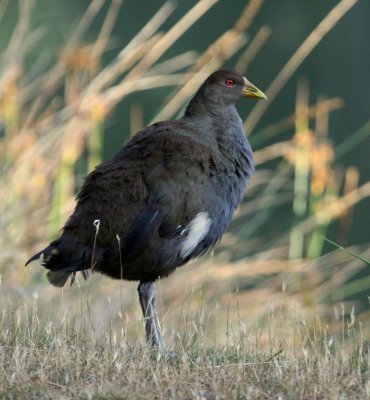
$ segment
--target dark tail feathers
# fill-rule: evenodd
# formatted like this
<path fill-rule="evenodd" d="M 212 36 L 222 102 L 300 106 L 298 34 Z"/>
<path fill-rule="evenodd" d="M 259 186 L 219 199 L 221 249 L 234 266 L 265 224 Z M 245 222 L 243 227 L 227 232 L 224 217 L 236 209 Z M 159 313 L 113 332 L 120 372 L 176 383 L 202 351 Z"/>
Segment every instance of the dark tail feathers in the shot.
<path fill-rule="evenodd" d="M 76 239 L 70 235 L 62 235 L 60 238 L 54 241 L 44 249 L 33 256 L 26 262 L 26 266 L 33 261 L 40 259 L 42 266 L 48 269 L 47 278 L 52 285 L 62 288 L 70 277 L 70 285 L 72 285 L 75 279 L 76 273 L 80 270 L 85 280 L 89 276 L 89 272 L 92 264 L 92 250 L 91 248 L 76 241 Z M 96 248 L 94 256 L 94 262 L 98 261 L 99 253 Z"/>

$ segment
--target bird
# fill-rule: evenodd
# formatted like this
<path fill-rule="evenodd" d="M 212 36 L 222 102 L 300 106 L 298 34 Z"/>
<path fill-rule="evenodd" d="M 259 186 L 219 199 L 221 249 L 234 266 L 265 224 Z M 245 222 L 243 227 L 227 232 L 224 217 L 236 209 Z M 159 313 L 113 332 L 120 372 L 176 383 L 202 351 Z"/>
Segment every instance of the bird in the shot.
<path fill-rule="evenodd" d="M 57 287 L 62 287 L 68 282 L 73 283 L 77 272 L 81 272 L 85 279 L 94 271 L 115 279 L 134 281 L 139 281 L 138 294 L 143 315 L 148 346 L 161 352 L 164 346 L 160 331 L 160 326 L 155 306 L 156 302 L 155 282 L 168 276 L 177 268 L 200 256 L 217 245 L 228 225 L 236 208 L 240 205 L 254 169 L 253 155 L 235 104 L 240 98 L 268 99 L 264 93 L 239 73 L 232 70 L 217 70 L 206 79 L 189 102 L 182 117 L 175 120 L 157 122 L 145 128 L 132 137 L 111 160 L 98 165 L 86 178 L 77 196 L 75 210 L 65 224 L 59 237 L 27 261 L 26 266 L 34 260 L 40 260 L 42 266 L 46 268 L 48 282 Z"/>

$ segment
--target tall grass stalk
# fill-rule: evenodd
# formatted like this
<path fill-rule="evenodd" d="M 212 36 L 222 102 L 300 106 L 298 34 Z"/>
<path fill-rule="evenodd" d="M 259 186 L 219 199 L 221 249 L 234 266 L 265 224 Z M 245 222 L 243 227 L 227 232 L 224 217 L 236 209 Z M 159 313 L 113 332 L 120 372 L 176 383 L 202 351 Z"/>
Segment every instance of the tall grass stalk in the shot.
<path fill-rule="evenodd" d="M 290 238 L 289 259 L 302 259 L 304 251 L 304 234 L 297 223 L 303 220 L 307 213 L 308 193 L 310 168 L 309 153 L 309 143 L 310 137 L 308 113 L 309 94 L 307 82 L 301 81 L 298 87 L 296 107 L 296 118 L 295 137 L 296 145 L 294 159 L 294 188 L 293 211 L 295 218 L 293 222 L 294 225 L 291 230 Z"/>

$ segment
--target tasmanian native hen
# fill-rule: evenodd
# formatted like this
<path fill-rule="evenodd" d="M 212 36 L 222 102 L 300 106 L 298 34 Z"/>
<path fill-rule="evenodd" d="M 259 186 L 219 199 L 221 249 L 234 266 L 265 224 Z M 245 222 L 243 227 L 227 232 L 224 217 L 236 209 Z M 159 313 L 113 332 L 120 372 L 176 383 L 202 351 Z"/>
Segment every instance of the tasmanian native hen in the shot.
<path fill-rule="evenodd" d="M 89 271 L 99 272 L 116 279 L 135 280 L 140 281 L 138 288 L 140 302 L 145 320 L 146 335 L 149 345 L 163 349 L 155 306 L 156 296 L 154 282 L 171 274 L 176 268 L 201 255 L 217 244 L 229 223 L 235 210 L 241 202 L 249 180 L 254 170 L 254 163 L 251 149 L 244 132 L 242 123 L 234 104 L 241 98 L 267 99 L 264 94 L 239 73 L 220 69 L 208 77 L 188 104 L 184 115 L 180 119 L 156 123 L 142 130 L 127 143 L 112 160 L 100 165 L 88 175 L 78 196 L 75 209 L 63 228 L 61 236 L 31 258 L 27 264 L 39 258 L 43 266 L 48 269 L 47 278 L 51 284 L 62 288 L 68 280 L 73 283 L 76 272 L 80 271 L 86 279 Z"/>

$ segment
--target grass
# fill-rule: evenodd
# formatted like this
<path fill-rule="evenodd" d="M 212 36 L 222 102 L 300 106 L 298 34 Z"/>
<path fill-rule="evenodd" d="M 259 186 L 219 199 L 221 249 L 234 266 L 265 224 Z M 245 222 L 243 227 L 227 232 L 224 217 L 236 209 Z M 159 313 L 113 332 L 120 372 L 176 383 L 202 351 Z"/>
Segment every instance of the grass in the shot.
<path fill-rule="evenodd" d="M 327 326 L 322 322 L 319 315 L 314 315 L 314 330 L 310 331 L 307 323 L 297 314 L 294 321 L 286 320 L 282 309 L 270 310 L 269 319 L 264 325 L 254 324 L 247 328 L 230 329 L 220 343 L 214 343 L 207 327 L 208 312 L 185 313 L 180 316 L 185 327 L 180 334 L 167 332 L 166 337 L 170 353 L 160 358 L 145 347 L 142 340 L 130 340 L 127 331 L 127 321 L 121 319 L 119 324 L 112 317 L 106 321 L 100 332 L 93 317 L 94 308 L 76 318 L 69 315 L 69 308 L 61 306 L 56 316 L 52 314 L 45 320 L 40 319 L 38 308 L 42 300 L 35 295 L 32 304 L 22 304 L 14 313 L 11 304 L 3 308 L 0 323 L 0 359 L 1 363 L 0 382 L 0 398 L 75 399 L 163 399 L 232 399 L 365 399 L 370 395 L 370 361 L 369 344 L 364 339 L 360 324 L 341 318 L 342 333 L 336 338 L 329 335 Z M 290 336 L 281 336 L 281 326 L 293 324 Z M 230 314 L 236 312 L 236 305 L 229 307 Z M 82 295 L 81 302 L 89 300 Z"/>
<path fill-rule="evenodd" d="M 354 304 L 337 302 L 335 306 L 323 296 L 334 295 L 333 289 L 341 286 L 339 275 L 329 277 L 325 283 L 318 275 L 323 268 L 349 266 L 352 256 L 339 251 L 323 258 L 320 265 L 299 266 L 295 273 L 285 274 L 278 272 L 282 267 L 271 263 L 234 263 L 232 267 L 211 262 L 203 262 L 201 277 L 198 272 L 200 266 L 194 263 L 158 284 L 160 317 L 167 351 L 161 359 L 145 347 L 143 322 L 137 298 L 136 284 L 113 282 L 95 274 L 87 283 L 77 281 L 77 285 L 57 292 L 43 281 L 33 288 L 34 292 L 16 293 L 10 284 L 3 281 L 0 291 L 2 310 L 0 320 L 0 398 L 19 398 L 122 399 L 126 398 L 253 399 L 366 399 L 370 392 L 370 357 L 368 335 L 368 313 L 356 314 Z M 251 290 L 242 290 L 242 282 L 249 282 Z M 225 292 L 225 281 L 230 289 Z"/>
<path fill-rule="evenodd" d="M 360 260 L 370 260 L 370 251 L 360 246 L 323 253 L 324 238 L 343 244 L 351 224 L 353 211 L 358 203 L 370 196 L 370 183 L 360 179 L 362 173 L 354 166 L 344 169 L 339 160 L 370 134 L 369 122 L 335 147 L 330 140 L 329 120 L 334 112 L 343 107 L 343 99 L 319 97 L 314 103 L 309 101 L 309 81 L 302 79 L 297 82 L 296 106 L 291 115 L 262 128 L 251 136 L 257 168 L 243 204 L 213 256 L 194 262 L 158 284 L 160 298 L 159 307 L 165 341 L 172 357 L 158 358 L 144 346 L 144 332 L 135 284 L 120 283 L 98 276 L 59 291 L 47 284 L 44 272 L 35 266 L 23 269 L 24 261 L 57 233 L 74 206 L 75 189 L 80 183 L 79 174 L 87 172 L 102 160 L 105 124 L 116 105 L 134 91 L 171 86 L 170 94 L 152 120 L 174 118 L 207 75 L 231 60 L 243 73 L 268 39 L 271 31 L 265 25 L 249 38 L 249 28 L 263 3 L 259 0 L 249 1 L 237 20 L 200 54 L 192 50 L 169 58 L 166 53 L 218 0 L 201 0 L 166 31 L 160 29 L 174 10 L 173 2 L 166 2 L 123 49 L 119 48 L 109 64 L 103 66 L 102 57 L 109 47 L 120 0 L 110 2 L 105 19 L 95 41 L 85 42 L 85 33 L 106 1 L 93 0 L 53 64 L 36 63 L 29 70 L 25 68 L 29 53 L 40 32 L 30 28 L 33 1 L 22 2 L 18 22 L 0 60 L 0 187 L 9 189 L 0 191 L 0 304 L 0 398 L 77 398 L 292 399 L 344 399 L 369 398 L 369 310 L 365 294 L 368 287 L 367 266 Z M 268 88 L 267 92 L 272 100 L 308 55 L 357 1 L 341 0 L 302 43 Z M 244 121 L 247 128 L 253 128 L 270 103 L 259 103 Z M 132 134 L 144 125 L 140 106 L 134 104 L 130 113 Z M 266 222 L 282 214 L 277 231 L 265 231 Z M 337 234 L 335 238 L 328 236 L 334 225 Z"/>

